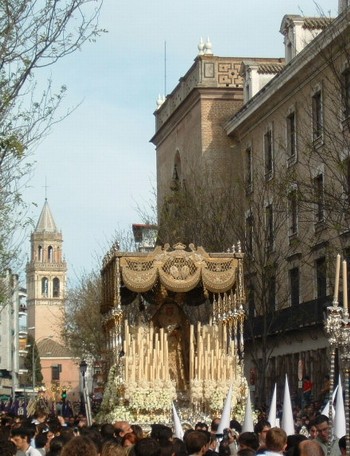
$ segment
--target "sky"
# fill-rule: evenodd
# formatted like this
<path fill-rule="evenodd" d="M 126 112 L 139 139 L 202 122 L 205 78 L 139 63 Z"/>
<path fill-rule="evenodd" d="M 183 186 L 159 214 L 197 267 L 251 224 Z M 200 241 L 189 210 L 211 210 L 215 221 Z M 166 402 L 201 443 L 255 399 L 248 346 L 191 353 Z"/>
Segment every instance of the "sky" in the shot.
<path fill-rule="evenodd" d="M 156 186 L 156 174 L 155 149 L 150 140 L 154 133 L 156 101 L 158 95 L 169 94 L 190 67 L 198 53 L 199 40 L 210 38 L 214 55 L 225 57 L 284 57 L 283 37 L 279 31 L 284 14 L 319 15 L 319 9 L 327 16 L 337 16 L 338 0 L 248 0 L 243 1 L 222 0 L 218 3 L 207 0 L 149 0 L 104 0 L 99 27 L 109 30 L 94 43 L 88 43 L 79 51 L 59 62 L 50 70 L 54 85 L 58 87 L 63 84 L 67 86 L 65 109 L 79 105 L 69 117 L 54 126 L 52 131 L 30 155 L 30 160 L 35 162 L 33 173 L 22 195 L 30 207 L 29 215 L 37 222 L 46 196 L 57 226 L 62 231 L 64 242 L 63 248 L 68 267 L 68 283 L 74 286 L 81 275 L 101 267 L 100 259 L 110 246 L 115 234 L 131 229 L 132 223 L 142 223 L 138 206 L 150 213 L 149 204 L 153 197 Z"/>

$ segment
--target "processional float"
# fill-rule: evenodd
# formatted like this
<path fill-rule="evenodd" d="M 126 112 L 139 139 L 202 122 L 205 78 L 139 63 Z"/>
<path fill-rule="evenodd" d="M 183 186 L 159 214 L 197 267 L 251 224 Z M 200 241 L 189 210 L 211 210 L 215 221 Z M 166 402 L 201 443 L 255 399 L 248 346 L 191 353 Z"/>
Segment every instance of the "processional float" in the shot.
<path fill-rule="evenodd" d="M 244 345 L 243 333 L 245 297 L 243 279 L 243 255 L 239 244 L 225 253 L 207 253 L 203 248 L 187 247 L 179 243 L 171 248 L 168 244 L 151 252 L 126 253 L 119 251 L 118 245 L 114 245 L 103 260 L 102 277 L 103 296 L 101 311 L 107 343 L 106 351 L 112 355 L 112 361 L 101 410 L 103 418 L 129 419 L 134 422 L 151 423 L 155 420 L 170 422 L 173 400 L 184 422 L 221 412 L 229 387 L 233 388 L 232 403 L 238 413 L 243 412 L 247 389 L 247 384 L 243 375 Z"/>

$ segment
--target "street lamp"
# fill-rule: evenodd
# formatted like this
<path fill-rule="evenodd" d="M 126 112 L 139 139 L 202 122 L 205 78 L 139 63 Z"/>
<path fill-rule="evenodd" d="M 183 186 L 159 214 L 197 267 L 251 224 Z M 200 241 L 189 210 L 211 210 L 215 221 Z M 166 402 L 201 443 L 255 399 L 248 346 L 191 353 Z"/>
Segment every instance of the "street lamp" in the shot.
<path fill-rule="evenodd" d="M 85 390 L 85 376 L 87 369 L 87 364 L 85 360 L 82 360 L 80 364 L 80 371 L 82 376 L 83 382 L 83 387 Z"/>
<path fill-rule="evenodd" d="M 80 370 L 83 382 L 83 395 L 85 410 L 87 421 L 88 426 L 92 426 L 92 419 L 91 410 L 90 399 L 87 388 L 86 381 L 85 377 L 88 365 L 86 361 L 82 360 L 80 364 Z"/>

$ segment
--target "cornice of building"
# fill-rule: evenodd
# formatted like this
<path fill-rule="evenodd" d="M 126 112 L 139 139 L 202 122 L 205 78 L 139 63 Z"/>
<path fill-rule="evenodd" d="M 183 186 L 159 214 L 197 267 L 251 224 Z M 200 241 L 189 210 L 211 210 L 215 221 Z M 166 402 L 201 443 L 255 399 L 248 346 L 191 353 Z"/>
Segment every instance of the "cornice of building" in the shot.
<path fill-rule="evenodd" d="M 66 272 L 67 270 L 67 264 L 65 261 L 58 263 L 45 263 L 37 261 L 27 262 L 26 268 L 27 272 L 33 271 L 40 272 L 44 273 L 48 271 L 52 272 L 53 271 Z"/>
<path fill-rule="evenodd" d="M 208 55 L 197 56 L 193 64 L 183 77 L 180 78 L 179 82 L 174 89 L 166 98 L 164 102 L 154 113 L 156 120 L 156 134 L 149 141 L 157 145 L 158 141 L 159 133 L 163 128 L 179 109 L 183 105 L 188 102 L 193 92 L 200 89 L 213 95 L 219 92 L 220 94 L 225 93 L 241 91 L 243 90 L 243 79 L 239 73 L 240 65 L 242 60 L 254 60 L 254 58 L 238 57 L 223 57 Z"/>
<path fill-rule="evenodd" d="M 273 95 L 282 90 L 299 74 L 310 66 L 310 64 L 317 56 L 337 39 L 346 29 L 350 27 L 350 11 L 348 10 L 339 16 L 321 33 L 287 64 L 280 74 L 277 75 L 268 83 L 235 114 L 228 121 L 224 126 L 224 128 L 229 136 L 234 136 L 237 130 L 255 114 Z"/>
<path fill-rule="evenodd" d="M 63 239 L 62 232 L 56 232 L 42 231 L 40 232 L 33 232 L 31 235 L 32 240 L 46 242 L 44 241 L 55 242 L 62 242 Z"/>

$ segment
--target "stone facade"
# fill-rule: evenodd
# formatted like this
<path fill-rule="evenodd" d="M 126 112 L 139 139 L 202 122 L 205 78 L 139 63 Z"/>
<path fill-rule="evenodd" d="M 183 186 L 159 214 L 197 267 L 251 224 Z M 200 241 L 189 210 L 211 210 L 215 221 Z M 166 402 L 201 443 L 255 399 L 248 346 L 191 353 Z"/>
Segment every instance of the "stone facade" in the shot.
<path fill-rule="evenodd" d="M 299 343 L 288 340 L 288 325 L 276 331 L 268 346 L 277 345 L 272 360 L 288 353 L 292 356 L 289 367 L 284 363 L 276 364 L 275 378 L 288 371 L 292 380 L 292 389 L 297 390 L 297 370 L 299 361 L 304 362 L 305 371 L 315 382 L 315 391 L 320 389 L 323 376 L 329 369 L 327 358 L 328 341 L 322 328 L 327 305 L 331 305 L 334 281 L 336 252 L 342 253 L 345 259 L 349 258 L 348 188 L 349 132 L 348 127 L 349 79 L 349 11 L 342 14 L 290 61 L 289 65 L 237 113 L 228 120 L 225 129 L 235 143 L 234 158 L 244 168 L 245 184 L 245 210 L 254 220 L 259 204 L 262 212 L 269 206 L 271 214 L 273 249 L 269 259 L 274 265 L 274 295 L 273 304 L 276 310 L 289 308 L 289 332 Z M 293 315 L 306 312 L 297 333 L 293 327 Z M 270 165 L 267 171 L 267 137 L 269 133 Z M 251 254 L 256 257 L 258 247 L 254 245 Z M 259 300 L 252 291 L 251 296 L 252 302 Z M 314 315 L 306 315 L 312 306 Z M 253 367 L 248 356 L 247 367 Z M 278 332 L 285 332 L 284 336 L 277 337 Z M 309 329 L 316 327 L 320 329 L 316 332 Z M 259 309 L 255 308 L 254 312 L 259 315 Z M 294 204 L 290 195 L 295 195 Z M 263 221 L 265 231 L 267 221 Z M 250 160 L 245 159 L 249 152 Z"/>
<path fill-rule="evenodd" d="M 250 317 L 258 337 L 262 337 L 262 316 L 266 310 L 261 293 L 266 293 L 265 303 L 274 314 L 275 321 L 269 323 L 265 350 L 272 353 L 264 394 L 268 398 L 276 381 L 284 381 L 284 374 L 288 372 L 292 391 L 300 392 L 298 381 L 298 366 L 302 362 L 304 374 L 309 374 L 315 383 L 315 399 L 329 367 L 327 361 L 328 341 L 323 330 L 326 308 L 332 301 L 335 253 L 340 252 L 348 259 L 350 250 L 349 219 L 348 215 L 349 147 L 350 82 L 349 34 L 350 12 L 341 5 L 340 14 L 334 21 L 298 20 L 296 16 L 285 17 L 282 22 L 281 33 L 298 21 L 298 27 L 315 27 L 315 33 L 300 29 L 310 43 L 296 46 L 292 54 L 286 54 L 290 63 L 282 69 L 278 59 L 262 62 L 257 59 L 200 56 L 156 113 L 156 132 L 152 140 L 157 149 L 158 210 L 168 193 L 175 168 L 178 178 L 187 182 L 205 178 L 207 184 L 229 187 L 234 182 L 241 181 L 240 197 L 242 210 L 233 216 L 233 220 L 246 225 L 244 248 L 252 263 L 245 268 Z M 258 89 L 256 93 L 243 94 L 250 71 L 268 70 L 275 67 L 276 77 L 251 80 Z M 254 368 L 253 361 L 263 357 L 262 342 L 253 356 L 251 340 L 247 337 L 247 373 Z M 226 76 L 227 83 L 221 83 L 219 68 L 231 68 Z M 263 257 L 260 269 L 256 267 L 258 256 Z M 256 86 L 261 80 L 265 84 L 263 88 Z M 269 271 L 269 279 L 265 280 L 265 269 Z M 254 285 L 254 280 L 260 281 L 260 288 Z"/>

